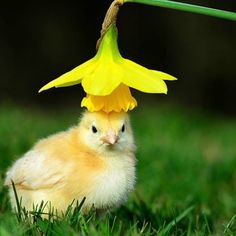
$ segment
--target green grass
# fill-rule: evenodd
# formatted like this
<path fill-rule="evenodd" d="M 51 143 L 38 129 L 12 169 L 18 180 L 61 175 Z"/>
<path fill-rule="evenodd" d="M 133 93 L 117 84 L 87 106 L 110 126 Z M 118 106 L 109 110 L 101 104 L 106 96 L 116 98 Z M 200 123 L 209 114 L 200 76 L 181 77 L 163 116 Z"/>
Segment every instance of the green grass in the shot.
<path fill-rule="evenodd" d="M 64 217 L 54 217 L 49 220 L 41 217 L 40 210 L 30 215 L 22 209 L 16 214 L 11 212 L 6 189 L 3 185 L 4 175 L 7 168 L 16 159 L 30 148 L 38 139 L 66 128 L 76 123 L 80 114 L 80 109 L 71 108 L 54 110 L 31 108 L 9 104 L 1 104 L 0 109 L 0 236 L 21 235 L 136 235 L 236 235 L 236 119 L 222 117 L 212 114 L 169 105 L 159 104 L 154 107 L 145 108 L 141 106 L 132 113 L 131 117 L 137 144 L 137 181 L 135 191 L 130 194 L 128 202 L 123 206 L 102 218 L 97 217 L 96 212 L 92 209 L 88 215 L 84 216 L 80 215 L 80 206 L 68 210 Z"/>

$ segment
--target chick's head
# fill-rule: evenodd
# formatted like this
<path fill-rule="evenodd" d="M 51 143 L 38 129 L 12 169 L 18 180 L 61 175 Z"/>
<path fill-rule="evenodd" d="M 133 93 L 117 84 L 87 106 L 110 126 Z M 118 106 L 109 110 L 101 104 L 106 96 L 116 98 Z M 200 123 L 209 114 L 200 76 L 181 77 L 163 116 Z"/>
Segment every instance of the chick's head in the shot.
<path fill-rule="evenodd" d="M 134 151 L 135 149 L 134 141 L 131 127 L 128 114 L 120 112 L 121 113 L 114 112 L 106 113 L 101 111 L 97 112 L 90 112 L 86 111 L 81 120 L 79 127 L 80 136 L 82 137 L 82 141 L 90 148 L 98 152 L 105 152 Z"/>

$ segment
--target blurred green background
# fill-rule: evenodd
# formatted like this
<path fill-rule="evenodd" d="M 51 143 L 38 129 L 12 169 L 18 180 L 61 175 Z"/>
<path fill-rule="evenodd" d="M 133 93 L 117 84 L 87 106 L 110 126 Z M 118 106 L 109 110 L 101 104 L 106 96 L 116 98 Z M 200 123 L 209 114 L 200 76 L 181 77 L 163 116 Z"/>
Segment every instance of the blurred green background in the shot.
<path fill-rule="evenodd" d="M 235 104 L 236 98 L 236 72 L 235 68 L 236 48 L 236 37 L 235 22 L 172 10 L 149 6 L 127 3 L 121 9 L 118 17 L 119 39 L 120 50 L 123 56 L 143 65 L 149 68 L 160 70 L 176 76 L 179 80 L 169 84 L 169 95 L 149 95 L 137 93 L 138 100 L 148 99 L 155 102 L 160 100 L 173 102 L 202 108 L 215 110 L 222 113 L 236 114 Z M 1 75 L 0 98 L 29 104 L 47 105 L 78 104 L 83 93 L 80 86 L 50 90 L 38 95 L 37 92 L 40 87 L 95 55 L 95 45 L 98 38 L 104 16 L 111 1 L 70 1 L 59 2 L 51 1 L 46 2 L 36 1 L 5 2 L 0 11 L 0 69 Z M 234 0 L 205 1 L 189 0 L 187 2 L 236 12 L 236 4 Z"/>

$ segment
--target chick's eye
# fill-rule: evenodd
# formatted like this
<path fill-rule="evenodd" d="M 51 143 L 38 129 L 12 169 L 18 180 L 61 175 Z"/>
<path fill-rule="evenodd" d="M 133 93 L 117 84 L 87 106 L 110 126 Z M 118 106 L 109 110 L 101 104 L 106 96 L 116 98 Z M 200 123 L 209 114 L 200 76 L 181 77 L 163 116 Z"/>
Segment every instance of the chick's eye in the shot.
<path fill-rule="evenodd" d="M 97 133 L 97 128 L 94 126 L 92 126 L 92 131 L 93 133 Z"/>
<path fill-rule="evenodd" d="M 124 123 L 121 129 L 122 132 L 126 131 L 125 130 L 125 126 Z"/>

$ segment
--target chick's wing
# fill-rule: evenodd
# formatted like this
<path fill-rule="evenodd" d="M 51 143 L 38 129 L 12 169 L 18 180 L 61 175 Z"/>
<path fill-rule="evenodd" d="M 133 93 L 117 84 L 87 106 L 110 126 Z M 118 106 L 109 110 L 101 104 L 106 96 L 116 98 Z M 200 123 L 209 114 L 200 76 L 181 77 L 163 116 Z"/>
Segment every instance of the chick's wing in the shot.
<path fill-rule="evenodd" d="M 63 179 L 62 164 L 57 161 L 51 162 L 47 159 L 45 155 L 34 150 L 26 153 L 23 157 L 16 161 L 12 167 L 8 171 L 6 176 L 5 185 L 11 185 L 13 180 L 15 185 L 19 188 L 33 190 L 46 188 L 50 188 L 55 185 L 61 182 Z"/>

